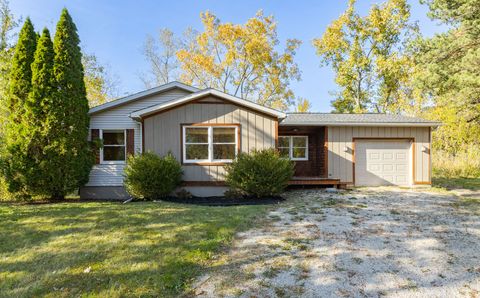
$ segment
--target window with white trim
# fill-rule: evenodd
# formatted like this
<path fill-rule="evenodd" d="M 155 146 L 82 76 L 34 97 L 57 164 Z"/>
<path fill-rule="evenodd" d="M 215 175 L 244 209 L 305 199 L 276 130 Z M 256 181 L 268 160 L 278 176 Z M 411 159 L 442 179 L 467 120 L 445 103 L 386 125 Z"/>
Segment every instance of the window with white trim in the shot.
<path fill-rule="evenodd" d="M 100 138 L 103 140 L 103 147 L 101 150 L 100 158 L 101 163 L 108 164 L 120 164 L 125 163 L 126 157 L 126 135 L 125 130 L 101 130 Z"/>
<path fill-rule="evenodd" d="M 237 156 L 238 140 L 238 126 L 233 126 L 224 125 L 220 126 L 183 126 L 183 163 L 218 162 L 230 162 Z"/>
<path fill-rule="evenodd" d="M 279 136 L 278 143 L 278 149 L 282 157 L 288 158 L 294 161 L 303 161 L 308 160 L 308 136 Z"/>

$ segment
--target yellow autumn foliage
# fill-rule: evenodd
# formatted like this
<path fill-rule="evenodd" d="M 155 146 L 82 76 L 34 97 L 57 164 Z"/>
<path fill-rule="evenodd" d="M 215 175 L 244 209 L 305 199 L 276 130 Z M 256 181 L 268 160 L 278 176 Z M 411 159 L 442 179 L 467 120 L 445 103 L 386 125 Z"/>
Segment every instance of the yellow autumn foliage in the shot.
<path fill-rule="evenodd" d="M 213 14 L 207 11 L 201 14 L 203 30 L 199 35 L 176 53 L 182 69 L 181 81 L 204 88 L 215 88 L 227 93 L 254 101 L 263 105 L 285 110 L 294 103 L 294 94 L 289 85 L 291 81 L 300 79 L 300 72 L 294 60 L 295 52 L 300 45 L 300 41 L 295 39 L 288 39 L 283 52 L 278 52 L 279 42 L 277 36 L 277 24 L 272 16 L 264 16 L 261 10 L 244 24 L 223 23 Z"/>

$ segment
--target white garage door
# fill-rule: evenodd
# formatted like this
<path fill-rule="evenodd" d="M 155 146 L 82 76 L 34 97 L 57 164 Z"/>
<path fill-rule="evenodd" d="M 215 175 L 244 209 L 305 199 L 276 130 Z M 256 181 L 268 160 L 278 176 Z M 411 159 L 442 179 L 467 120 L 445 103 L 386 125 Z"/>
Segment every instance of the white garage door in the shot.
<path fill-rule="evenodd" d="M 410 149 L 411 145 L 409 141 L 397 140 L 376 140 L 356 140 L 355 145 L 355 184 L 359 186 L 397 185 L 404 186 L 410 185 L 412 173 L 411 166 Z"/>

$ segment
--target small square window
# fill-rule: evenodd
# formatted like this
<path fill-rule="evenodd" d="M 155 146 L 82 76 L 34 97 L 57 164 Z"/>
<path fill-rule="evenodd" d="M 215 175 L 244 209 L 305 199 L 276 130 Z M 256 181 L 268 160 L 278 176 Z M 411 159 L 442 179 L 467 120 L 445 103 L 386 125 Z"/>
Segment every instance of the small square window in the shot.
<path fill-rule="evenodd" d="M 278 143 L 278 149 L 282 157 L 290 158 L 291 160 L 298 161 L 308 160 L 308 136 L 280 136 Z"/>
<path fill-rule="evenodd" d="M 124 163 L 126 159 L 125 133 L 124 130 L 102 130 L 103 147 L 101 151 L 101 161 L 104 163 Z"/>

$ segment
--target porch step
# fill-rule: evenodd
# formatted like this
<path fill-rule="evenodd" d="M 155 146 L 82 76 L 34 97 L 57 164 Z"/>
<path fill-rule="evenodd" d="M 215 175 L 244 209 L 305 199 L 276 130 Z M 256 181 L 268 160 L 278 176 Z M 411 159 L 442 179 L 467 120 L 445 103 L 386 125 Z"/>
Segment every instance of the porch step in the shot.
<path fill-rule="evenodd" d="M 347 184 L 348 183 L 340 182 L 340 179 L 333 179 L 317 177 L 294 177 L 289 181 L 288 185 L 330 185 L 339 188 L 344 188 Z"/>

